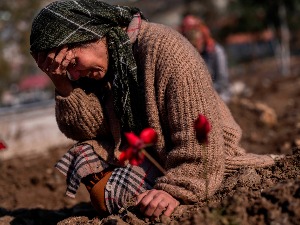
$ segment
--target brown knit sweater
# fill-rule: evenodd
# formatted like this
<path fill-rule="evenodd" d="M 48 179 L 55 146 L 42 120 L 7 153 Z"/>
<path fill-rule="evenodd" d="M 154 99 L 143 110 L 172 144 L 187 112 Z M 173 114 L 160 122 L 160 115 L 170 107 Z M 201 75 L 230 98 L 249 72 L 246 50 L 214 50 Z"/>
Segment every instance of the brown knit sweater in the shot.
<path fill-rule="evenodd" d="M 166 26 L 143 21 L 140 32 L 133 48 L 139 72 L 144 73 L 145 81 L 146 115 L 140 115 L 147 118 L 150 126 L 158 132 L 158 141 L 152 153 L 167 171 L 166 175 L 159 178 L 156 183 L 155 188 L 165 190 L 176 198 L 192 203 L 198 202 L 204 199 L 207 191 L 209 196 L 213 195 L 220 186 L 225 175 L 243 166 L 255 166 L 260 167 L 274 164 L 272 157 L 248 154 L 239 146 L 241 130 L 234 120 L 229 110 L 217 94 L 213 87 L 211 77 L 201 57 L 189 42 L 176 31 Z M 104 101 L 100 101 L 94 93 L 86 93 L 82 88 L 75 88 L 71 95 L 65 98 L 56 95 L 56 116 L 59 127 L 66 136 L 75 140 L 91 144 L 99 155 L 109 163 L 117 164 L 121 143 L 120 127 L 113 110 L 111 91 L 107 89 L 107 95 Z M 205 148 L 197 142 L 193 125 L 199 113 L 204 114 L 208 119 L 212 127 L 209 137 L 209 143 Z"/>

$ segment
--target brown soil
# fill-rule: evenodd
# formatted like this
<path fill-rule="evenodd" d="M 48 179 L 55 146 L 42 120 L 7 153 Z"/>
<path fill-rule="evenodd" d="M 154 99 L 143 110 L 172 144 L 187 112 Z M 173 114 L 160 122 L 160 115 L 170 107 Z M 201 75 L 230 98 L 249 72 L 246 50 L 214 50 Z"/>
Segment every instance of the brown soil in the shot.
<path fill-rule="evenodd" d="M 50 150 L 47 155 L 35 155 L 28 158 L 18 158 L 0 162 L 0 224 L 25 225 L 80 224 L 146 224 L 199 225 L 203 224 L 218 225 L 230 225 L 241 224 L 245 225 L 282 224 L 300 224 L 300 111 L 300 72 L 297 63 L 293 64 L 291 76 L 279 77 L 273 62 L 268 60 L 232 70 L 232 82 L 243 82 L 247 86 L 228 104 L 234 116 L 245 132 L 241 143 L 249 152 L 260 153 L 285 154 L 285 158 L 280 160 L 272 167 L 261 169 L 243 169 L 225 180 L 222 191 L 209 203 L 201 207 L 197 206 L 180 206 L 171 218 L 162 217 L 152 221 L 145 219 L 137 212 L 123 211 L 122 219 L 118 216 L 111 216 L 104 218 L 98 217 L 89 203 L 89 197 L 84 187 L 80 188 L 76 200 L 64 196 L 65 188 L 65 178 L 52 167 L 58 159 L 66 150 L 68 146 Z M 242 73 L 235 72 L 242 69 Z M 298 58 L 292 61 L 297 62 Z"/>

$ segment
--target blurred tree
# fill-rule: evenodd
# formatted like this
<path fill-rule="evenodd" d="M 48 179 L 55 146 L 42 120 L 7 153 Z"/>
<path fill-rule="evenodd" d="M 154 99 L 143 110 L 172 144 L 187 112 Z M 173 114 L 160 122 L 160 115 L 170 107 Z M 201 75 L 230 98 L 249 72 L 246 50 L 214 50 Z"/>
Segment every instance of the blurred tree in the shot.
<path fill-rule="evenodd" d="M 289 44 L 291 39 L 290 34 L 291 34 L 290 29 L 299 28 L 299 19 L 300 0 L 268 0 L 264 1 L 258 0 L 231 0 L 231 1 L 228 7 L 228 15 L 235 17 L 235 24 L 226 27 L 226 33 L 245 32 L 249 32 L 261 31 L 268 28 L 273 30 L 276 36 L 276 49 L 275 53 L 279 60 L 281 65 L 281 72 L 284 76 L 290 73 L 290 48 Z"/>
<path fill-rule="evenodd" d="M 1 0 L 0 3 L 0 61 L 1 73 L 0 80 L 1 82 L 0 89 L 8 88 L 12 81 L 16 81 L 23 76 L 33 71 L 36 67 L 29 52 L 29 44 L 30 28 L 33 17 L 42 4 L 45 4 L 46 0 Z"/>
<path fill-rule="evenodd" d="M 0 57 L 0 66 L 1 70 L 0 79 L 0 95 L 1 97 L 2 93 L 7 87 L 11 80 L 9 76 L 9 65 L 7 61 L 2 58 L 4 57 Z M 0 43 L 0 50 L 1 48 L 1 44 L 3 43 Z"/>
<path fill-rule="evenodd" d="M 226 10 L 229 0 L 184 0 L 185 7 L 184 11 L 184 15 L 189 14 L 194 14 L 192 15 L 198 16 L 205 20 L 206 25 L 207 24 L 215 24 L 217 18 L 220 18 L 224 13 Z"/>

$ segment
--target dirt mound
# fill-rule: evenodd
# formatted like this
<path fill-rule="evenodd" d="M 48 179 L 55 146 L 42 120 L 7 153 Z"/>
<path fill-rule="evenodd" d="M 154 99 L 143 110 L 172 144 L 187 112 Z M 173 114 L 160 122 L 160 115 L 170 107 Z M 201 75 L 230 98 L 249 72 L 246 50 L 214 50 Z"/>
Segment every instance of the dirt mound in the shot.
<path fill-rule="evenodd" d="M 282 224 L 299 224 L 300 218 L 300 119 L 300 76 L 278 77 L 260 72 L 264 66 L 260 68 L 251 69 L 251 75 L 237 76 L 231 82 L 242 84 L 244 88 L 235 96 L 232 101 L 228 104 L 236 120 L 244 131 L 243 135 L 242 144 L 247 150 L 254 153 L 285 154 L 285 158 L 278 160 L 275 165 L 264 169 L 256 169 L 246 168 L 239 171 L 226 179 L 221 190 L 207 203 L 201 206 L 180 206 L 171 218 L 162 217 L 152 221 L 142 217 L 134 208 L 123 212 L 121 216 L 111 216 L 104 218 L 98 217 L 89 202 L 89 196 L 84 187 L 80 188 L 75 200 L 65 196 L 65 178 L 54 169 L 53 165 L 64 153 L 69 146 L 49 150 L 43 155 L 36 155 L 26 158 L 17 158 L 0 162 L 0 224 L 25 225 L 33 225 L 38 224 L 49 225 L 57 224 L 61 225 L 74 224 L 117 224 L 121 225 L 128 224 L 145 224 L 200 225 L 204 224 L 217 225 L 241 224 L 245 225 Z"/>
<path fill-rule="evenodd" d="M 299 224 L 300 218 L 300 171 L 298 166 L 300 158 L 300 149 L 295 149 L 294 154 L 278 161 L 274 166 L 263 169 L 256 169 L 246 168 L 227 178 L 222 191 L 216 194 L 215 199 L 211 199 L 212 203 L 203 206 L 179 206 L 171 218 L 162 217 L 152 221 L 142 217 L 138 212 L 129 210 L 122 213 L 122 219 L 118 216 L 110 216 L 102 220 L 89 220 L 85 217 L 69 218 L 59 223 L 59 225 L 65 225 L 76 222 L 76 224 L 102 224 L 109 225 L 116 224 L 121 225 L 126 224 L 135 225 L 139 224 L 144 225 L 148 224 L 197 225 L 204 225 L 208 224 L 212 225 L 239 224 L 247 225 L 254 224 L 258 225 L 269 224 Z"/>

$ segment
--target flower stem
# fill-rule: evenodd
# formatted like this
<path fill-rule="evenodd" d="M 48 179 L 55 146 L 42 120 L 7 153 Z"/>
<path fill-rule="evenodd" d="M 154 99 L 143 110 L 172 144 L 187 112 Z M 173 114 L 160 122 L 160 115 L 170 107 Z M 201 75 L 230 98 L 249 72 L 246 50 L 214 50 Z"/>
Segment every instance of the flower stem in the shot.
<path fill-rule="evenodd" d="M 208 204 L 208 188 L 209 184 L 208 175 L 208 153 L 206 148 L 206 144 L 203 144 L 204 150 L 204 169 L 205 185 L 205 199 L 207 206 Z"/>
<path fill-rule="evenodd" d="M 141 151 L 151 162 L 152 163 L 165 175 L 166 175 L 166 170 L 164 170 L 161 166 L 144 148 L 142 149 L 141 150 Z"/>

